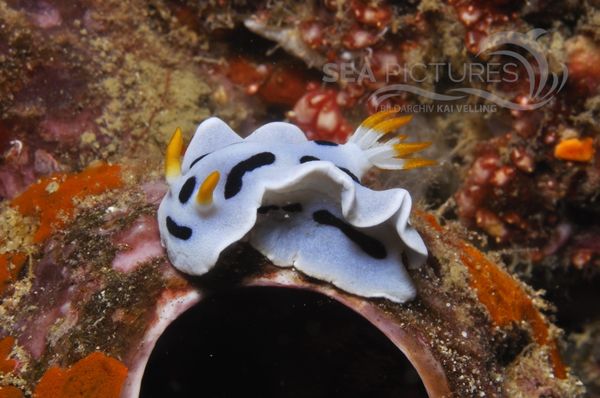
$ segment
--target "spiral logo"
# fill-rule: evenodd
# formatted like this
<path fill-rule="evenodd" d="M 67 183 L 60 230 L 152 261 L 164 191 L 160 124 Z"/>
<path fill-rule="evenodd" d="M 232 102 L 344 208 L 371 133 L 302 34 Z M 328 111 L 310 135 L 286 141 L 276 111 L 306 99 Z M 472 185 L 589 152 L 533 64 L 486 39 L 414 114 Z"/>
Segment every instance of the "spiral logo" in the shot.
<path fill-rule="evenodd" d="M 561 70 L 558 74 L 550 71 L 549 65 L 542 47 L 537 40 L 548 32 L 542 29 L 534 29 L 526 33 L 512 32 L 500 32 L 490 36 L 481 42 L 480 50 L 476 56 L 481 57 L 503 56 L 508 57 L 510 65 L 514 65 L 516 71 L 526 74 L 526 78 L 529 83 L 529 89 L 526 103 L 518 103 L 492 92 L 472 87 L 465 87 L 451 88 L 443 94 L 427 90 L 411 84 L 396 84 L 388 85 L 373 92 L 369 100 L 379 106 L 387 100 L 407 92 L 428 98 L 437 101 L 453 101 L 463 99 L 469 96 L 477 96 L 504 108 L 521 111 L 537 109 L 548 103 L 564 86 L 568 77 L 568 70 L 565 64 L 560 65 Z M 472 66 L 477 65 L 483 68 L 490 65 L 476 64 L 471 64 L 469 70 L 473 70 Z M 514 51 L 515 47 L 522 51 Z M 517 79 L 523 79 L 522 75 Z"/>

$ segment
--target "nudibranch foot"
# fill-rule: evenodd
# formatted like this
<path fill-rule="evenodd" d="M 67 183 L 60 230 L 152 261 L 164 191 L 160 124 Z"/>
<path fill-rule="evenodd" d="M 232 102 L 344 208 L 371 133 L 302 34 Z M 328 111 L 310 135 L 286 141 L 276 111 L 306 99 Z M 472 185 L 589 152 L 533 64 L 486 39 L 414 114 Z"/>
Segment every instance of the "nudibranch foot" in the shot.
<path fill-rule="evenodd" d="M 413 298 L 415 294 L 415 290 L 405 269 L 401 266 L 403 247 L 399 245 L 390 226 L 380 226 L 376 228 L 358 228 L 347 222 L 339 209 L 322 200 L 301 205 L 301 211 L 296 211 L 293 215 L 288 215 L 284 205 L 280 207 L 280 212 L 272 211 L 260 217 L 249 238 L 251 245 L 266 255 L 273 264 L 284 267 L 292 267 L 309 276 L 330 283 L 347 292 L 361 296 L 385 298 L 397 302 L 403 302 Z"/>

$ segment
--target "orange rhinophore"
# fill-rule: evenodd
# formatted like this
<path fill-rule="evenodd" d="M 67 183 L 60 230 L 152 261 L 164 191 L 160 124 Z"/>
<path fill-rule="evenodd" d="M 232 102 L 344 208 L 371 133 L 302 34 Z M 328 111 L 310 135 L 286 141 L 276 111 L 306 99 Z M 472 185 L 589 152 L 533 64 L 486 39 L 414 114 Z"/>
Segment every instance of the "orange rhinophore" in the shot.
<path fill-rule="evenodd" d="M 182 133 L 180 128 L 177 128 L 173 134 L 167 147 L 165 158 L 165 174 L 167 181 L 171 182 L 175 179 L 181 175 L 181 160 L 180 160 L 183 148 L 183 138 Z"/>
<path fill-rule="evenodd" d="M 205 206 L 212 204 L 214 191 L 220 179 L 220 174 L 218 171 L 214 171 L 209 174 L 200 186 L 197 193 L 196 198 L 198 204 Z"/>

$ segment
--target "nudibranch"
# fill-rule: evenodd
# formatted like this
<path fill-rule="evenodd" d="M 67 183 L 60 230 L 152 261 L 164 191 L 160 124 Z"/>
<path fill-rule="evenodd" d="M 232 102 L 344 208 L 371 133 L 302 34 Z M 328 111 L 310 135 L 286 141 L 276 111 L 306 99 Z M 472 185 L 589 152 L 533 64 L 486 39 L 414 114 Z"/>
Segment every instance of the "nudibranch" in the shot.
<path fill-rule="evenodd" d="M 410 121 L 411 116 L 396 116 L 394 111 L 384 111 L 372 115 L 363 122 L 344 145 L 323 141 L 309 141 L 296 125 L 275 121 L 260 127 L 244 139 L 218 118 L 209 118 L 199 125 L 181 160 L 183 145 L 182 131 L 177 128 L 167 148 L 165 170 L 169 189 L 159 207 L 158 218 L 162 244 L 166 247 L 170 261 L 180 271 L 194 275 L 206 274 L 216 263 L 221 253 L 236 241 L 246 240 L 277 266 L 292 267 L 309 276 L 330 283 L 346 292 L 365 297 L 384 298 L 401 303 L 414 297 L 415 289 L 404 267 L 419 268 L 427 259 L 427 249 L 419 234 L 410 224 L 411 197 L 406 190 L 399 188 L 375 191 L 361 184 L 361 178 L 372 167 L 384 169 L 408 169 L 433 164 L 431 160 L 409 157 L 414 153 L 429 146 L 430 142 L 404 143 L 406 136 L 390 134 Z"/>

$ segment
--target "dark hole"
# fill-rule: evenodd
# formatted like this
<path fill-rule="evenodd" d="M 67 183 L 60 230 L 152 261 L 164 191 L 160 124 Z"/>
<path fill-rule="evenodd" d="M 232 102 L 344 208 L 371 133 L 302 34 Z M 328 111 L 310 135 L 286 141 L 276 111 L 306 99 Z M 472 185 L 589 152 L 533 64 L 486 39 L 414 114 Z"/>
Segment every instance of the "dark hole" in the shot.
<path fill-rule="evenodd" d="M 515 360 L 515 359 L 531 341 L 529 334 L 527 331 L 515 327 L 504 332 L 504 334 L 496 339 L 494 343 L 499 363 L 504 366 L 507 366 Z"/>
<path fill-rule="evenodd" d="M 569 332 L 581 332 L 583 325 L 597 318 L 600 314 L 600 307 L 596 304 L 600 299 L 600 274 L 587 276 L 580 272 L 573 271 L 573 268 L 552 270 L 552 276 L 543 274 L 540 270 L 534 274 L 533 287 L 539 289 L 545 289 L 547 292 L 545 297 L 557 307 L 556 320 L 557 325 Z M 551 280 L 555 282 L 550 283 Z"/>
<path fill-rule="evenodd" d="M 342 305 L 319 294 L 306 291 L 275 288 L 245 288 L 217 294 L 190 309 L 169 326 L 158 342 L 147 365 L 142 383 L 140 397 L 201 397 L 205 398 L 258 396 L 263 397 L 346 397 L 427 397 L 426 392 L 415 370 L 401 352 L 378 330 L 362 317 Z"/>

